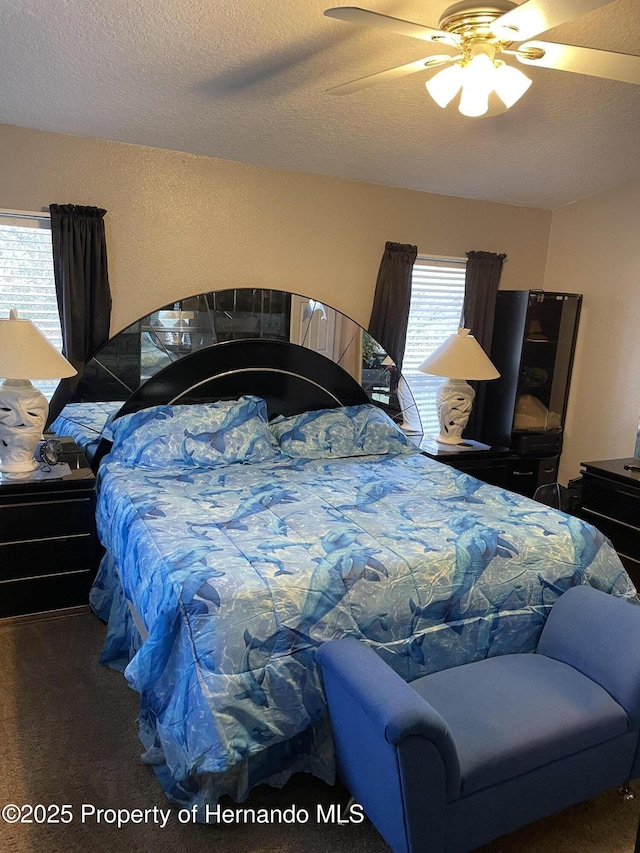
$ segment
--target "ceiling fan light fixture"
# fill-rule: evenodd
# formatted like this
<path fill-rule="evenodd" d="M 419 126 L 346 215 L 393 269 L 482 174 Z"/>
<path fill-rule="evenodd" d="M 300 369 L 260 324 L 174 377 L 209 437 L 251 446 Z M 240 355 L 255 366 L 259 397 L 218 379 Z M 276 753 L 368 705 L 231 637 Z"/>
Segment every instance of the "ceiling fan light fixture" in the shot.
<path fill-rule="evenodd" d="M 522 72 L 518 69 L 503 63 L 496 68 L 495 74 L 494 87 L 497 95 L 507 108 L 513 106 L 525 93 L 531 85 L 532 81 Z"/>
<path fill-rule="evenodd" d="M 467 117 L 478 117 L 487 113 L 489 108 L 489 97 L 494 91 L 507 108 L 513 106 L 524 94 L 533 82 L 521 71 L 498 60 L 482 45 L 469 61 L 452 64 L 436 74 L 425 84 L 428 92 L 435 102 L 444 110 L 462 89 L 458 110 Z"/>
<path fill-rule="evenodd" d="M 560 25 L 576 16 L 607 5 L 614 0 L 458 0 L 443 12 L 436 28 L 351 6 L 325 10 L 326 15 L 356 24 L 372 26 L 435 44 L 454 48 L 456 54 L 429 57 L 360 78 L 330 89 L 333 94 L 348 94 L 375 83 L 392 80 L 430 68 L 437 64 L 455 62 L 453 68 L 439 73 L 426 83 L 427 91 L 440 107 L 445 109 L 462 89 L 459 108 L 464 115 L 478 116 L 487 113 L 489 96 L 495 91 L 492 107 L 498 107 L 497 99 L 508 109 L 519 100 L 532 83 L 528 78 L 498 59 L 497 55 L 513 55 L 522 63 L 632 84 L 640 86 L 640 55 L 534 40 L 537 36 Z M 493 73 L 493 81 L 482 85 L 465 74 L 482 55 L 480 66 Z"/>
<path fill-rule="evenodd" d="M 461 63 L 456 63 L 439 72 L 426 82 L 425 86 L 428 92 L 435 102 L 444 110 L 448 105 L 458 93 L 463 84 L 464 78 L 464 71 Z"/>

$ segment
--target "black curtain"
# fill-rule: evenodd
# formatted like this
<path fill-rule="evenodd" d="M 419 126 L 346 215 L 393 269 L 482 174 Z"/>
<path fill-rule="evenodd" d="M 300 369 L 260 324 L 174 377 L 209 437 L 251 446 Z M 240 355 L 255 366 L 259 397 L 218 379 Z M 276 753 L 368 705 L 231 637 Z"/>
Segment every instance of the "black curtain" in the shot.
<path fill-rule="evenodd" d="M 49 422 L 53 420 L 72 397 L 87 362 L 100 347 L 108 340 L 112 302 L 109 288 L 104 217 L 106 210 L 95 207 L 50 204 L 54 274 L 59 314 L 62 330 L 64 355 L 78 371 L 78 375 L 61 381 L 50 403 Z"/>
<path fill-rule="evenodd" d="M 486 353 L 490 355 L 493 336 L 494 319 L 496 300 L 503 265 L 506 255 L 483 251 L 471 251 L 466 253 L 468 259 L 466 269 L 462 324 L 465 328 L 469 328 Z M 477 393 L 465 434 L 467 438 L 481 440 L 482 426 L 486 389 L 486 382 L 472 383 Z"/>
<path fill-rule="evenodd" d="M 399 370 L 401 370 L 405 347 L 411 296 L 412 269 L 417 256 L 417 246 L 387 242 L 381 261 L 378 274 L 371 316 L 368 330 L 371 335 L 385 350 L 392 359 Z"/>

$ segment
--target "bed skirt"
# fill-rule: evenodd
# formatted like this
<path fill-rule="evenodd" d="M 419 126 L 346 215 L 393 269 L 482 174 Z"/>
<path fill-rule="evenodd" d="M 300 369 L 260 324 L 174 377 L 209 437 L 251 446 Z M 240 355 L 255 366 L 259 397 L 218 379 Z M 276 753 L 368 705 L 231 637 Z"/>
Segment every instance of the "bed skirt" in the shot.
<path fill-rule="evenodd" d="M 175 779 L 168 767 L 162 748 L 158 741 L 153 713 L 142 697 L 138 721 L 140 738 L 145 750 L 141 757 L 143 762 L 151 765 L 166 796 L 182 808 L 196 808 L 197 818 L 204 822 L 208 810 L 213 811 L 220 797 L 226 794 L 236 802 L 244 802 L 253 788 L 260 784 L 267 784 L 280 789 L 294 773 L 308 772 L 329 784 L 335 783 L 335 766 L 333 744 L 329 721 L 326 717 L 291 739 L 265 748 L 258 754 L 246 757 L 224 773 L 206 773 Z M 105 554 L 91 592 L 90 603 L 97 616 L 107 624 L 107 634 L 99 662 L 125 674 L 127 666 L 142 644 L 143 640 L 132 611 L 124 595 L 112 560 Z"/>

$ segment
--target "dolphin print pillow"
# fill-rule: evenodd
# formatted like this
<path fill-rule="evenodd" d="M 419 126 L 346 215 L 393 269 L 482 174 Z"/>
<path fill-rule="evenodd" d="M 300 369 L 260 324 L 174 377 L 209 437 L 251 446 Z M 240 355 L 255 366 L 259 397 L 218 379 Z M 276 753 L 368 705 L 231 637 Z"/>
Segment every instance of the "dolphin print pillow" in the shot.
<path fill-rule="evenodd" d="M 312 411 L 291 417 L 278 417 L 271 422 L 270 429 L 282 452 L 291 457 L 326 458 L 408 453 L 418 450 L 383 410 L 373 405 L 365 404 L 339 408 Z"/>
<path fill-rule="evenodd" d="M 110 457 L 128 467 L 141 467 L 157 469 L 204 467 L 212 468 L 237 463 L 258 463 L 271 458 L 277 453 L 268 427 L 266 403 L 263 399 L 253 396 L 245 396 L 237 400 L 188 405 L 160 405 L 122 416 L 111 424 L 113 444 Z"/>

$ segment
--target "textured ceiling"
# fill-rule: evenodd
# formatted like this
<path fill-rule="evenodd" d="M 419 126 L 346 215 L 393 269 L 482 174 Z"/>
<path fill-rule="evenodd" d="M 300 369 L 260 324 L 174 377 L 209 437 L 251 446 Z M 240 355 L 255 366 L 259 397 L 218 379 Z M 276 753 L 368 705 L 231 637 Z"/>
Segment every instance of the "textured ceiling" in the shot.
<path fill-rule="evenodd" d="M 450 195 L 553 209 L 640 176 L 640 86 L 541 68 L 526 69 L 534 81 L 529 91 L 510 111 L 492 117 L 464 118 L 453 108 L 442 111 L 424 91 L 427 71 L 341 97 L 325 93 L 332 86 L 430 54 L 422 41 L 331 20 L 321 13 L 339 0 L 41 0 L 1 0 L 2 68 L 0 75 L 0 123 L 132 143 L 293 170 L 305 171 Z M 640 0 L 619 0 L 543 34 L 546 40 L 640 54 Z M 367 9 L 435 26 L 448 0 L 356 0 Z"/>

